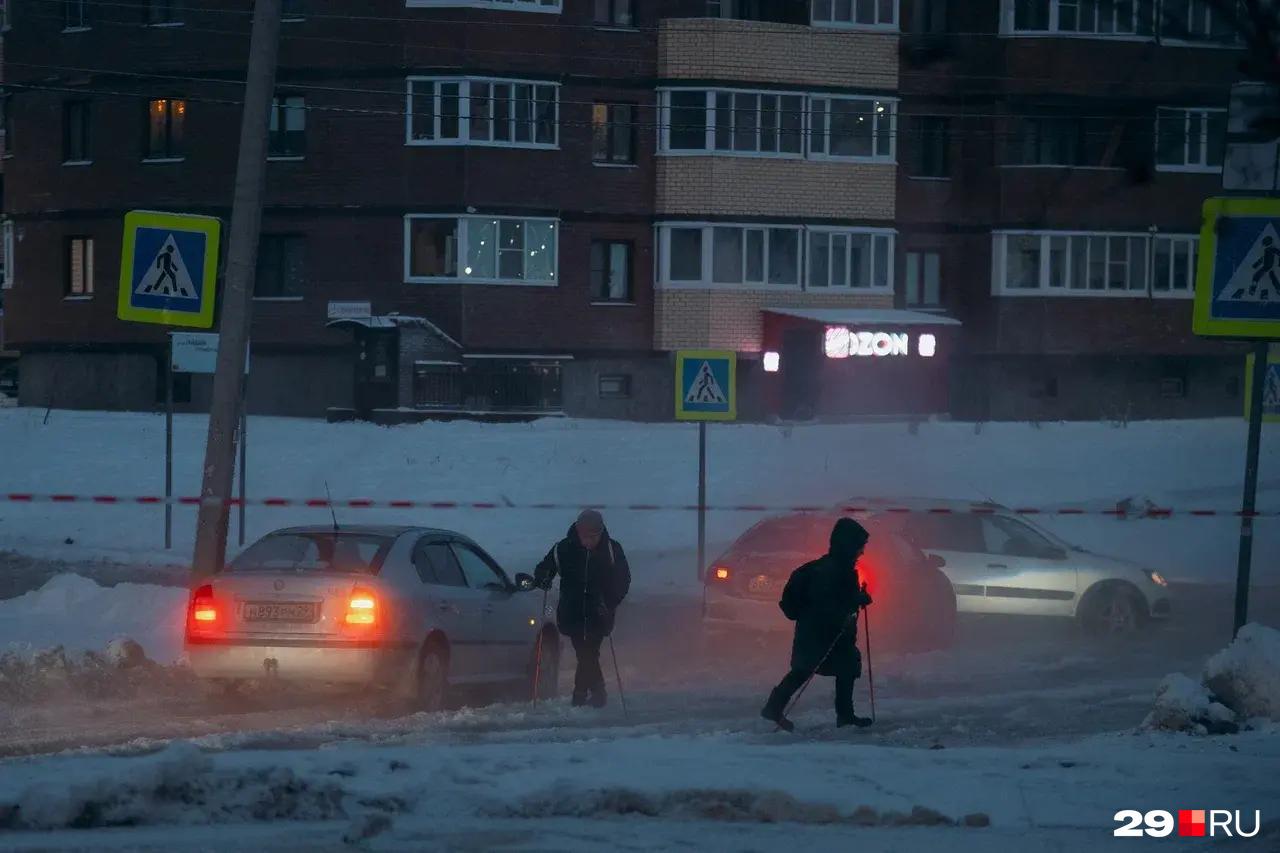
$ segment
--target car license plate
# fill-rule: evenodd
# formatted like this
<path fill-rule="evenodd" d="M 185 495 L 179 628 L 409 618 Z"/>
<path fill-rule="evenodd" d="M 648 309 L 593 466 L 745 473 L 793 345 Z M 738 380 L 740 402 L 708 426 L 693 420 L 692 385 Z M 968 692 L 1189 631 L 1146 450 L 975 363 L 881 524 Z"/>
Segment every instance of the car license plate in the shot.
<path fill-rule="evenodd" d="M 765 575 L 759 575 L 749 580 L 748 587 L 749 592 L 759 595 L 769 593 L 772 589 L 774 585 L 772 579 Z"/>
<path fill-rule="evenodd" d="M 246 603 L 244 607 L 244 620 L 252 622 L 315 622 L 315 605 L 311 603 Z"/>

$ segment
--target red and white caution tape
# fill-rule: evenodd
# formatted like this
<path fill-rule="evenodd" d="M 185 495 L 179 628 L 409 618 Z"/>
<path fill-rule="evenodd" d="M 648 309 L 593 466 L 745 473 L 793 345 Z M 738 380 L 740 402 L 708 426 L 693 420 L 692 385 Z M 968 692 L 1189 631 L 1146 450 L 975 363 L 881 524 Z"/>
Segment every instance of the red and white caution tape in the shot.
<path fill-rule="evenodd" d="M 584 504 L 551 502 L 518 504 L 508 501 L 452 501 L 411 499 L 401 500 L 302 498 L 272 497 L 222 500 L 195 496 L 168 497 L 151 495 L 81 495 L 60 493 L 0 492 L 0 503 L 31 503 L 163 506 L 198 506 L 208 503 L 235 507 L 240 505 L 276 508 L 438 510 L 498 510 L 509 509 L 577 512 L 585 508 L 607 511 L 647 512 L 698 511 L 697 504 L 625 503 Z M 1116 507 L 1104 509 L 1070 508 L 1000 507 L 978 504 L 969 507 L 878 504 L 783 505 L 755 504 L 716 504 L 705 507 L 709 512 L 792 513 L 990 515 L 999 512 L 1028 516 L 1106 516 L 1118 518 L 1227 517 L 1280 518 L 1280 511 L 1256 511 L 1252 513 L 1217 509 L 1179 509 L 1163 507 L 1132 508 Z"/>

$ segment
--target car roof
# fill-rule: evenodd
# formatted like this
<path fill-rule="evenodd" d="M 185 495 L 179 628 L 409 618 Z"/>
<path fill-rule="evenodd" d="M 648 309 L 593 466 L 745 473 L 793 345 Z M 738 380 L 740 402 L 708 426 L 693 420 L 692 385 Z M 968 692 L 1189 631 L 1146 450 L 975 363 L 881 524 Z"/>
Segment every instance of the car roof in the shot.
<path fill-rule="evenodd" d="M 860 497 L 856 496 L 846 500 L 843 505 L 854 507 L 865 508 L 871 511 L 893 507 L 912 509 L 985 510 L 992 511 L 1007 510 L 1004 505 L 988 500 L 970 500 L 951 498 L 907 497 Z"/>
<path fill-rule="evenodd" d="M 324 533 L 359 534 L 392 537 L 397 537 L 410 533 L 433 534 L 467 538 L 454 531 L 443 529 L 410 525 L 339 524 L 336 532 L 332 524 L 318 525 L 297 526 L 279 529 L 271 532 L 268 536 L 289 534 L 300 535 Z"/>

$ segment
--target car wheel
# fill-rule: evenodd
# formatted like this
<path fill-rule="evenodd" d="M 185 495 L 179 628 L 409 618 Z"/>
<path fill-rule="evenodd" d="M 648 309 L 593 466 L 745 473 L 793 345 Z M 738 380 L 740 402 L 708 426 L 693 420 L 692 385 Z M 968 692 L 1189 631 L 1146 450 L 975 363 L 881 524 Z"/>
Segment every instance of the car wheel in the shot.
<path fill-rule="evenodd" d="M 1135 593 L 1123 587 L 1113 587 L 1102 591 L 1094 597 L 1085 616 L 1084 625 L 1091 635 L 1104 639 L 1124 639 L 1136 635 L 1142 626 L 1143 613 Z"/>
<path fill-rule="evenodd" d="M 534 701 L 555 699 L 559 694 L 560 656 L 559 634 L 549 631 L 542 634 L 541 645 L 541 661 L 538 660 L 539 650 L 537 643 L 534 649 L 530 667 L 529 680 L 529 695 L 533 697 Z"/>
<path fill-rule="evenodd" d="M 429 646 L 424 651 L 420 659 L 418 668 L 416 702 L 419 711 L 433 712 L 444 709 L 448 692 L 448 659 L 444 650 L 438 646 Z"/>

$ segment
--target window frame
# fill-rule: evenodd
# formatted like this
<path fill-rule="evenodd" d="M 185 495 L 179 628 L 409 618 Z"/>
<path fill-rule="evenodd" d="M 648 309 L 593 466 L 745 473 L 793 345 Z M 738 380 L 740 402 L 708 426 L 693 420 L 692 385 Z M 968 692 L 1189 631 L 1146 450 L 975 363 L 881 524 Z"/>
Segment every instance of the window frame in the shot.
<path fill-rule="evenodd" d="M 76 301 L 93 299 L 95 293 L 94 240 L 93 235 L 75 234 L 64 237 L 64 254 L 63 295 L 64 301 Z M 73 255 L 77 244 L 81 244 L 82 258 L 80 288 L 77 292 L 74 274 Z"/>
<path fill-rule="evenodd" d="M 484 147 L 559 150 L 561 146 L 560 121 L 561 83 L 550 80 L 533 78 L 462 76 L 409 75 L 406 79 L 405 145 L 416 147 Z M 494 117 L 491 111 L 487 120 L 490 125 L 490 139 L 472 139 L 472 84 L 482 84 L 490 87 L 489 102 L 494 103 L 492 86 L 529 86 L 532 97 L 529 119 L 530 141 L 515 141 L 515 129 L 520 120 L 513 109 L 508 116 L 510 139 L 494 139 Z M 432 106 L 431 113 L 434 135 L 430 138 L 416 138 L 414 134 L 414 98 L 427 97 L 414 91 L 414 83 L 432 83 Z M 441 98 L 440 85 L 458 84 L 458 136 L 441 138 L 439 132 L 441 117 L 440 102 Z M 540 86 L 553 89 L 552 122 L 555 140 L 550 143 L 536 141 L 538 128 L 537 105 L 537 90 Z M 506 100 L 509 105 L 517 103 L 514 96 Z"/>
<path fill-rule="evenodd" d="M 992 297 L 1119 298 L 1176 298 L 1171 294 L 1157 294 L 1153 292 L 1154 240 L 1160 237 L 1189 238 L 1193 235 L 1172 234 L 1166 235 L 1132 231 L 1042 230 L 1008 229 L 992 231 Z M 1106 243 L 1106 259 L 1102 262 L 1104 288 L 1089 288 L 1089 281 L 1094 269 L 1093 240 L 1101 238 L 1111 240 L 1142 241 L 1145 256 L 1142 261 L 1144 279 L 1142 288 L 1132 287 L 1132 241 L 1126 249 L 1127 287 L 1123 289 L 1108 287 L 1112 265 L 1122 263 L 1112 257 L 1110 241 Z M 1037 284 L 1034 288 L 1007 287 L 1007 239 L 1015 237 L 1039 237 Z M 1085 257 L 1084 288 L 1071 287 L 1075 266 L 1075 253 L 1070 238 L 1084 239 Z M 1053 240 L 1068 240 L 1062 251 L 1067 263 L 1062 267 L 1062 285 L 1051 285 Z"/>
<path fill-rule="evenodd" d="M 1218 107 L 1199 107 L 1157 106 L 1154 129 L 1153 161 L 1157 172 L 1204 174 L 1221 174 L 1224 167 L 1226 156 L 1225 138 L 1227 109 Z M 1183 163 L 1178 164 L 1161 163 L 1160 138 L 1161 118 L 1164 113 L 1182 113 L 1182 133 Z M 1209 119 L 1211 114 L 1220 114 L 1224 118 L 1223 127 L 1224 138 L 1222 147 L 1223 161 L 1216 166 L 1209 163 L 1210 138 Z M 1189 125 L 1193 114 L 1198 114 L 1201 126 L 1199 143 L 1200 149 L 1200 163 L 1187 163 L 1191 137 Z"/>
<path fill-rule="evenodd" d="M 553 0 L 549 3 L 544 0 L 405 0 L 405 9 L 424 8 L 469 8 L 516 12 L 528 12 L 544 14 L 562 14 L 562 0 Z"/>
<path fill-rule="evenodd" d="M 910 153 L 904 164 L 906 177 L 910 179 L 943 181 L 952 179 L 951 164 L 951 124 L 952 120 L 950 116 L 923 114 L 913 114 L 909 116 L 912 127 L 909 149 Z M 937 174 L 929 173 L 925 168 L 926 137 L 933 143 L 939 144 L 940 167 Z M 926 132 L 925 122 L 936 123 L 933 131 Z"/>
<path fill-rule="evenodd" d="M 900 0 L 891 0 L 893 7 L 893 21 L 889 23 L 881 22 L 881 0 L 870 0 L 875 14 L 876 23 L 872 24 L 858 23 L 852 20 L 848 22 L 835 20 L 835 3 L 831 2 L 832 17 L 828 19 L 817 19 L 816 14 L 820 0 L 811 0 L 809 11 L 810 26 L 817 28 L 847 30 L 889 32 L 899 32 L 901 19 Z M 851 18 L 857 18 L 857 0 L 850 3 Z"/>
<path fill-rule="evenodd" d="M 617 400 L 631 399 L 633 395 L 633 386 L 632 373 L 616 373 L 614 374 L 598 374 L 597 379 L 597 395 L 598 399 Z M 604 385 L 608 383 L 617 383 L 617 390 L 606 391 Z"/>
<path fill-rule="evenodd" d="M 93 161 L 91 123 L 92 113 L 91 100 L 84 98 L 72 98 L 63 102 L 63 154 L 62 165 L 69 166 L 90 165 Z M 82 110 L 79 139 L 81 156 L 72 156 L 72 141 L 74 137 L 72 122 L 72 114 L 75 109 Z"/>
<path fill-rule="evenodd" d="M 634 269 L 635 253 L 634 242 L 630 240 L 607 238 L 597 238 L 590 241 L 589 272 L 591 277 L 592 305 L 610 306 L 635 304 L 635 278 Z M 626 271 L 627 277 L 625 297 L 620 299 L 609 298 L 603 291 L 597 288 L 595 260 L 594 256 L 597 244 L 604 247 L 606 265 L 605 272 L 607 277 L 612 272 L 612 249 L 616 246 L 624 246 L 626 254 Z M 606 280 L 603 284 L 608 285 L 611 280 Z"/>
<path fill-rule="evenodd" d="M 810 108 L 810 95 L 802 90 L 771 90 L 720 86 L 714 87 L 674 86 L 660 89 L 658 93 L 658 111 L 659 119 L 658 152 L 667 156 L 724 156 L 798 160 L 808 157 L 807 142 Z M 795 152 L 781 152 L 783 132 L 780 122 L 775 125 L 774 131 L 778 150 L 770 151 L 760 150 L 762 102 L 757 100 L 755 131 L 758 147 L 754 150 L 717 147 L 718 112 L 716 101 L 718 95 L 728 95 L 733 98 L 739 95 L 778 97 L 797 97 L 801 99 L 800 122 L 797 132 L 799 139 L 799 150 Z M 704 148 L 672 148 L 670 143 L 671 129 L 671 95 L 676 92 L 701 92 L 704 96 L 703 114 L 704 124 Z M 736 112 L 738 107 L 733 103 L 729 112 Z M 729 131 L 731 142 L 735 129 L 731 126 Z M 775 115 L 781 115 L 781 100 Z"/>
<path fill-rule="evenodd" d="M 608 21 L 601 21 L 596 14 L 596 4 L 601 0 L 594 0 L 592 14 L 594 26 L 599 29 L 622 30 L 639 30 L 636 12 L 636 0 L 603 0 L 609 4 Z M 626 3 L 629 10 L 630 23 L 626 24 L 618 23 L 618 5 Z"/>
<path fill-rule="evenodd" d="M 808 159 L 819 161 L 880 163 L 892 164 L 897 162 L 898 99 L 894 97 L 881 97 L 857 95 L 822 95 L 807 95 L 805 111 L 808 120 L 805 128 L 808 145 L 802 145 Z M 829 125 L 834 101 L 865 101 L 872 104 L 871 155 L 847 155 L 829 154 L 826 150 L 819 152 L 816 148 L 817 141 L 822 139 L 825 150 L 830 148 Z M 876 108 L 876 104 L 885 104 L 887 108 L 889 127 L 887 131 L 889 151 L 885 154 L 877 151 L 883 130 L 880 126 L 883 120 Z M 818 101 L 826 103 L 823 113 L 824 128 L 820 131 L 816 127 L 819 114 Z"/>
<path fill-rule="evenodd" d="M 1152 235 L 1151 260 L 1148 266 L 1151 296 L 1155 299 L 1194 299 L 1195 288 L 1199 255 L 1199 235 L 1194 234 L 1166 233 L 1157 233 Z M 1156 273 L 1157 259 L 1160 254 L 1161 243 L 1168 243 L 1170 250 L 1169 279 L 1170 288 L 1162 290 L 1156 287 Z M 1186 247 L 1188 254 L 1185 289 L 1172 287 L 1176 277 L 1176 267 L 1172 260 L 1179 246 Z"/>
<path fill-rule="evenodd" d="M 515 592 L 515 588 L 510 579 L 495 561 L 477 546 L 459 539 L 450 539 L 448 545 L 463 575 L 467 588 L 483 591 Z M 470 555 L 491 572 L 494 578 L 494 583 L 499 589 L 494 589 L 487 583 L 477 587 L 472 585 L 462 558 L 463 554 Z"/>
<path fill-rule="evenodd" d="M 905 308 L 926 311 L 942 310 L 944 306 L 942 291 L 943 278 L 942 273 L 942 251 L 936 248 L 914 248 L 903 251 L 903 291 Z M 929 266 L 927 259 L 931 256 L 937 259 L 937 298 L 934 302 L 927 299 L 927 270 Z M 913 255 L 915 259 L 915 269 L 918 278 L 915 286 L 919 299 L 912 300 L 912 283 L 910 279 Z"/>
<path fill-rule="evenodd" d="M 403 284 L 460 284 L 528 287 L 559 287 L 560 242 L 561 220 L 554 217 L 512 216 L 491 216 L 480 214 L 427 214 L 411 213 L 404 216 L 403 271 Z M 503 221 L 523 222 L 527 230 L 529 223 L 551 224 L 553 230 L 554 258 L 551 279 L 519 279 L 503 278 L 499 275 L 501 260 L 498 245 L 494 247 L 494 261 L 495 277 L 470 276 L 463 272 L 468 247 L 466 223 L 472 220 L 498 222 L 499 232 Z M 412 276 L 412 235 L 413 223 L 419 220 L 452 220 L 456 221 L 455 242 L 455 276 Z M 524 266 L 527 271 L 529 255 L 526 248 L 524 252 Z"/>
<path fill-rule="evenodd" d="M 1147 5 L 1141 0 L 1134 0 L 1132 7 L 1134 29 L 1130 32 L 1113 32 L 1066 30 L 1061 28 L 1061 7 L 1065 3 L 1078 9 L 1079 0 L 1044 0 L 1048 5 L 1046 26 L 1042 28 L 1018 28 L 1016 24 L 1016 13 L 1018 0 L 1001 0 L 999 36 L 1005 37 L 1034 38 L 1038 37 L 1095 39 L 1110 41 L 1125 41 L 1148 42 L 1156 41 L 1156 13 L 1153 5 L 1146 8 L 1152 8 L 1152 18 L 1148 24 L 1152 31 L 1144 33 L 1138 29 L 1142 25 L 1141 10 Z"/>
<path fill-rule="evenodd" d="M 1202 38 L 1188 38 L 1175 35 L 1166 37 L 1164 23 L 1167 18 L 1163 13 L 1165 4 L 1169 0 L 1160 0 L 1160 10 L 1162 14 L 1157 18 L 1157 27 L 1160 34 L 1160 43 L 1179 46 L 1230 49 L 1240 49 L 1246 46 L 1239 32 L 1233 30 L 1230 40 L 1214 40 L 1208 33 Z M 1204 16 L 1203 20 L 1208 25 L 1207 30 L 1211 31 L 1211 17 L 1213 13 L 1213 8 L 1202 0 L 1193 0 L 1201 5 Z"/>
<path fill-rule="evenodd" d="M 268 149 L 267 160 L 272 161 L 301 161 L 306 159 L 307 138 L 306 131 L 308 109 L 304 95 L 292 92 L 277 92 L 273 97 L 271 107 L 270 122 L 277 126 L 273 129 L 269 124 L 268 137 Z M 272 153 L 272 147 L 278 139 L 287 142 L 291 134 L 297 134 L 301 140 L 300 153 L 293 153 L 286 148 L 287 153 Z M 290 110 L 298 110 L 302 116 L 302 130 L 292 131 L 287 129 L 287 120 Z M 289 101 L 299 101 L 299 106 L 290 106 Z"/>
<path fill-rule="evenodd" d="M 637 164 L 637 122 L 639 105 L 633 102 L 595 101 L 592 106 L 592 163 L 597 166 L 619 168 L 634 168 Z M 629 159 L 623 160 L 613 160 L 611 155 L 614 148 L 618 129 L 624 126 L 615 119 L 615 110 L 620 107 L 625 107 L 631 110 L 631 119 L 625 126 L 628 137 Z M 596 144 L 596 109 L 605 108 L 605 159 L 599 159 Z"/>
<path fill-rule="evenodd" d="M 303 302 L 306 295 L 306 258 L 307 240 L 305 234 L 294 232 L 274 232 L 260 234 L 254 277 L 254 284 L 251 298 L 257 302 Z M 257 286 L 266 242 L 273 240 L 280 241 L 280 293 L 275 295 L 259 295 Z M 295 295 L 284 294 L 286 279 L 286 246 L 291 243 L 300 247 L 300 265 L 302 273 L 299 285 L 301 292 Z"/>
<path fill-rule="evenodd" d="M 0 238 L 3 242 L 4 255 L 2 276 L 0 276 L 0 288 L 7 289 L 13 289 L 15 281 L 15 259 L 16 245 L 14 220 L 6 218 L 0 221 Z"/>
<path fill-rule="evenodd" d="M 185 144 L 186 99 L 181 97 L 158 97 L 148 99 L 145 103 L 144 143 L 143 162 L 150 163 L 164 163 L 179 162 L 186 159 Z M 164 116 L 165 153 L 159 154 L 151 150 L 151 120 L 152 105 L 161 102 L 166 104 Z M 180 151 L 174 153 L 173 117 L 175 104 L 181 104 L 182 126 Z"/>
<path fill-rule="evenodd" d="M 819 293 L 889 294 L 894 293 L 895 253 L 894 229 L 865 227 L 849 228 L 826 226 L 805 226 L 803 248 L 804 253 L 802 282 L 804 292 Z M 813 257 L 811 236 L 817 234 L 836 235 L 847 237 L 847 251 L 850 259 L 853 247 L 852 236 L 865 236 L 869 237 L 867 247 L 869 254 L 867 265 L 869 284 L 862 286 L 852 284 L 815 286 L 811 282 Z M 877 240 L 888 238 L 888 244 L 883 254 L 887 267 L 883 277 L 877 275 L 878 269 L 877 258 L 882 255 L 877 250 Z M 845 267 L 847 276 L 852 282 L 852 265 L 847 259 Z"/>
<path fill-rule="evenodd" d="M 147 0 L 144 10 L 146 18 L 145 26 L 153 28 L 169 28 L 185 26 L 185 21 L 174 16 L 180 15 L 185 7 L 176 0 Z M 169 17 L 162 21 L 151 21 L 152 10 L 162 6 Z"/>
<path fill-rule="evenodd" d="M 64 26 L 61 30 L 62 33 L 84 32 L 92 30 L 92 21 L 90 16 L 91 0 L 62 0 Z M 79 8 L 79 24 L 72 24 L 72 8 Z"/>

